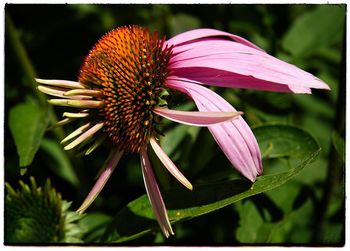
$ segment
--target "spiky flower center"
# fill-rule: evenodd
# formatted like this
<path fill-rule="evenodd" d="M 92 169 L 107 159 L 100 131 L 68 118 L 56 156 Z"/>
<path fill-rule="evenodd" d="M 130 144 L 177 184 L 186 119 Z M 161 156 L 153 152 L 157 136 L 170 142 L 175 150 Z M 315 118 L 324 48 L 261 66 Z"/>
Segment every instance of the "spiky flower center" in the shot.
<path fill-rule="evenodd" d="M 164 46 L 164 40 L 159 40 L 156 33 L 152 34 L 146 29 L 136 26 L 118 28 L 108 33 L 98 41 L 85 60 L 80 71 L 79 82 L 92 89 L 99 90 L 102 94 L 101 100 L 105 103 L 104 107 L 99 109 L 98 114 L 99 119 L 104 122 L 104 129 L 111 141 L 122 150 L 129 152 L 139 152 L 141 146 L 147 143 L 150 137 L 154 134 L 156 121 L 152 111 L 157 104 L 164 86 L 164 83 L 168 73 L 167 67 L 171 53 L 171 49 Z"/>
<path fill-rule="evenodd" d="M 16 191 L 11 185 L 6 183 L 7 193 L 5 200 L 5 242 L 9 244 L 27 243 L 72 242 L 81 242 L 80 237 L 83 230 L 74 222 L 82 217 L 72 211 L 68 211 L 70 203 L 61 199 L 61 195 L 51 186 L 51 182 L 47 180 L 44 187 L 38 187 L 33 177 L 30 177 L 30 185 L 26 184 L 22 181 L 19 182 L 20 186 Z"/>

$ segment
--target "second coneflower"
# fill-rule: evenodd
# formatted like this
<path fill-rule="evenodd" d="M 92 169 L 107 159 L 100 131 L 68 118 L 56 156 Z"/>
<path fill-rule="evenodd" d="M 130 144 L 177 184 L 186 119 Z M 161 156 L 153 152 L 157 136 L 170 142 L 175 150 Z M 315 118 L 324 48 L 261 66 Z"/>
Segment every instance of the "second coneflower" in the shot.
<path fill-rule="evenodd" d="M 234 108 L 217 94 L 201 85 L 207 84 L 211 85 L 299 93 L 311 93 L 311 88 L 330 89 L 327 85 L 312 75 L 289 64 L 272 57 L 247 40 L 229 33 L 211 29 L 199 29 L 180 34 L 169 40 L 159 39 L 156 33 L 150 33 L 147 29 L 136 26 L 116 28 L 100 39 L 86 58 L 81 68 L 78 82 L 62 80 L 49 80 L 37 79 L 40 91 L 55 97 L 49 100 L 50 104 L 78 108 L 76 112 L 63 112 L 64 119 L 58 122 L 58 126 L 77 120 L 85 122 L 81 126 L 62 140 L 65 151 L 84 144 L 87 155 L 107 139 L 112 145 L 111 152 L 96 183 L 78 211 L 83 212 L 95 199 L 105 184 L 124 153 L 139 153 L 144 181 L 150 202 L 161 229 L 166 237 L 173 233 L 166 210 L 147 152 L 148 145 L 150 145 L 168 171 L 186 187 L 192 191 L 192 186 L 157 143 L 159 119 L 163 117 L 183 124 L 208 127 L 214 138 L 234 167 L 243 175 L 253 182 L 262 171 L 261 154 L 256 140 L 248 125 Z M 200 111 L 178 111 L 167 109 L 165 97 L 169 89 L 183 92 L 193 99 Z"/>

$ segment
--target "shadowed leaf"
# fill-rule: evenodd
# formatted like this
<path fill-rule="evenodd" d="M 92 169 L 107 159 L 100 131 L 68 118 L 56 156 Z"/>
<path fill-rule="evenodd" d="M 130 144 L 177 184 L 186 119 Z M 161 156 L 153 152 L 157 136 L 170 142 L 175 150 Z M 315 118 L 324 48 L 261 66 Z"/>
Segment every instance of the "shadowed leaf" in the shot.
<path fill-rule="evenodd" d="M 194 186 L 193 192 L 189 192 L 182 188 L 177 188 L 162 192 L 168 211 L 169 218 L 172 223 L 182 220 L 187 220 L 219 209 L 243 199 L 275 188 L 283 184 L 301 172 L 303 168 L 315 159 L 320 150 L 313 153 L 299 165 L 285 172 L 272 175 L 259 176 L 254 184 L 244 180 L 234 180 L 213 184 Z M 150 206 L 146 195 L 144 195 L 131 202 L 118 213 L 111 224 L 107 229 L 103 237 L 103 241 L 121 242 L 130 240 L 138 237 L 153 230 L 158 230 L 158 226 Z"/>
<path fill-rule="evenodd" d="M 19 166 L 24 167 L 30 165 L 40 145 L 41 140 L 45 132 L 48 122 L 47 110 L 39 106 L 34 103 L 26 102 L 27 103 L 22 103 L 12 108 L 9 113 L 9 126 L 16 145 L 19 158 Z"/>

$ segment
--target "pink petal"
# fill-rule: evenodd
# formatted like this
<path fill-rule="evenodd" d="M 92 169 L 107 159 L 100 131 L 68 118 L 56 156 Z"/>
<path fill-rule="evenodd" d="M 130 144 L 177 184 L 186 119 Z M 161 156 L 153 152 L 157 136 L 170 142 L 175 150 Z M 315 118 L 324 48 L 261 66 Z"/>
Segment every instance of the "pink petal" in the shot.
<path fill-rule="evenodd" d="M 260 151 L 255 137 L 247 124 L 241 116 L 238 119 L 214 125 L 208 127 L 214 138 L 225 154 L 226 156 L 239 172 L 252 181 L 255 181 L 257 175 L 262 174 L 262 163 Z M 168 80 L 167 86 L 187 94 L 194 100 L 199 110 L 204 111 L 236 111 L 230 104 L 214 92 L 202 86 L 190 83 L 172 80 Z"/>
<path fill-rule="evenodd" d="M 160 160 L 170 173 L 181 183 L 186 187 L 191 190 L 193 189 L 193 186 L 192 185 L 186 178 L 178 169 L 168 156 L 159 145 L 156 140 L 152 137 L 150 140 L 150 143 L 154 151 Z"/>
<path fill-rule="evenodd" d="M 82 204 L 77 211 L 79 213 L 83 213 L 91 204 L 97 197 L 100 192 L 103 188 L 117 165 L 123 153 L 124 152 L 117 149 L 114 149 L 110 154 L 104 166 L 98 179 L 90 192 Z"/>
<path fill-rule="evenodd" d="M 245 76 L 227 72 L 213 69 L 207 70 L 203 72 L 203 68 L 184 68 L 179 71 L 176 71 L 178 75 L 183 77 L 171 76 L 169 79 L 187 82 L 203 85 L 209 85 L 223 87 L 233 87 L 247 89 L 252 89 L 266 91 L 270 91 L 272 90 L 280 92 L 288 92 L 298 93 L 311 94 L 311 89 L 304 87 L 291 87 L 287 85 L 279 84 L 257 79 L 250 76 Z M 192 72 L 188 75 L 187 72 Z M 201 76 L 200 72 L 204 73 Z"/>
<path fill-rule="evenodd" d="M 234 119 L 243 114 L 242 112 L 207 112 L 185 111 L 180 111 L 168 109 L 165 109 L 157 107 L 152 111 L 155 113 L 170 120 L 180 123 L 195 126 L 207 126 L 215 124 Z"/>
<path fill-rule="evenodd" d="M 263 49 L 261 49 L 249 41 L 239 36 L 225 32 L 213 29 L 207 29 L 203 28 L 205 29 L 197 29 L 185 32 L 177 35 L 166 41 L 166 45 L 170 46 L 172 45 L 177 46 L 181 44 L 195 40 L 200 39 L 211 37 L 221 37 L 231 39 L 256 49 L 261 50 Z"/>
<path fill-rule="evenodd" d="M 240 43 L 224 40 L 213 39 L 209 40 L 196 41 L 173 48 L 174 53 L 170 61 L 169 69 L 172 71 L 172 75 L 181 78 L 186 78 L 195 82 L 211 84 L 220 86 L 246 88 L 276 91 L 287 91 L 301 93 L 310 93 L 310 88 L 329 89 L 328 85 L 323 82 L 311 74 L 304 71 L 294 66 L 269 55 L 266 53 Z"/>
<path fill-rule="evenodd" d="M 142 172 L 145 185 L 148 197 L 153 210 L 155 214 L 157 220 L 164 235 L 168 238 L 170 234 L 174 234 L 168 218 L 167 213 L 160 191 L 154 174 L 152 168 L 152 166 L 148 157 L 146 147 L 142 148 L 140 153 Z"/>

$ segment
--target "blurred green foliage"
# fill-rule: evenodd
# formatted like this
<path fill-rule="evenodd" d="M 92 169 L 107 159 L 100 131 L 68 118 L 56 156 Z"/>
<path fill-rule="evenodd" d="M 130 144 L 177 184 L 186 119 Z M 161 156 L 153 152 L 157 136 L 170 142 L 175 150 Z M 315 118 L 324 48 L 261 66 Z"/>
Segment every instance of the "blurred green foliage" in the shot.
<path fill-rule="evenodd" d="M 5 181 L 14 184 L 19 180 L 34 176 L 39 184 L 43 184 L 48 177 L 65 200 L 72 201 L 72 208 L 77 208 L 88 192 L 109 151 L 107 144 L 94 153 L 83 158 L 62 150 L 58 144 L 66 132 L 73 131 L 70 126 L 46 132 L 42 140 L 47 121 L 52 124 L 61 113 L 61 109 L 48 107 L 35 88 L 32 77 L 75 80 L 84 58 L 97 40 L 108 31 L 119 26 L 134 24 L 145 26 L 168 38 L 181 32 L 200 27 L 216 28 L 242 36 L 255 43 L 271 54 L 296 65 L 324 80 L 332 88 L 330 92 L 315 90 L 312 95 L 298 95 L 248 90 L 213 88 L 239 110 L 244 111 L 246 120 L 254 129 L 264 156 L 264 173 L 273 175 L 293 169 L 320 146 L 322 150 L 316 160 L 304 168 L 301 173 L 280 187 L 232 204 L 206 211 L 210 213 L 200 217 L 182 219 L 174 224 L 175 236 L 166 240 L 156 228 L 135 239 L 126 241 L 122 245 L 229 245 L 262 244 L 328 246 L 340 246 L 344 244 L 344 180 L 345 92 L 344 47 L 345 5 L 162 5 L 141 4 L 104 5 L 7 4 L 5 8 L 6 21 L 5 52 Z M 236 189 L 248 189 L 243 184 L 247 184 L 231 166 L 207 130 L 164 122 L 165 137 L 161 141 L 162 146 L 195 186 L 223 185 L 241 183 Z M 100 242 L 103 235 L 106 240 L 118 229 L 112 227 L 119 219 L 131 224 L 147 224 L 146 229 L 155 226 L 141 218 L 118 219 L 133 202 L 146 198 L 138 156 L 129 155 L 123 157 L 118 167 L 100 195 L 78 224 L 86 230 L 82 238 L 85 243 Z M 165 195 L 177 189 L 178 184 L 155 164 Z M 193 104 L 182 98 L 177 107 L 193 108 Z M 176 205 L 182 198 L 173 193 L 168 205 Z M 293 158 L 295 151 L 302 154 L 301 159 Z M 127 233 L 137 234 L 131 227 Z M 27 166 L 25 174 L 20 166 Z"/>

